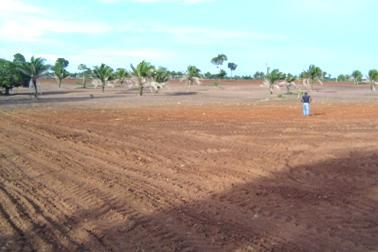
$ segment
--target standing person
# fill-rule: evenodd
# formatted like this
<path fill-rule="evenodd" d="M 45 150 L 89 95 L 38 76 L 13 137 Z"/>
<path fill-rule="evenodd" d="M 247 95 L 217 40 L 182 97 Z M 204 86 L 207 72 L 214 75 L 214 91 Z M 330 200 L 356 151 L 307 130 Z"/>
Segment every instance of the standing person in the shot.
<path fill-rule="evenodd" d="M 302 98 L 301 102 L 303 103 L 303 112 L 304 116 L 308 116 L 310 115 L 310 111 L 311 95 L 310 97 L 306 91 L 302 97 Z"/>

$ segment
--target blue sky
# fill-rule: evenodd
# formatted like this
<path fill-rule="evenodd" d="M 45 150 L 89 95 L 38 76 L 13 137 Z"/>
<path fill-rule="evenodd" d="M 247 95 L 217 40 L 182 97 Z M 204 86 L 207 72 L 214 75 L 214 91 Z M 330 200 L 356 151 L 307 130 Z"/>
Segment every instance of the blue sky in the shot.
<path fill-rule="evenodd" d="M 318 65 L 325 71 L 334 75 L 341 73 L 349 73 L 358 68 L 366 74 L 369 69 L 378 68 L 377 32 L 375 19 L 378 8 L 378 1 L 372 0 L 307 0 L 267 0 L 263 1 L 229 0 L 60 0 L 1 0 L 0 9 L 0 58 L 11 59 L 13 54 L 19 52 L 28 57 L 33 55 L 45 57 L 51 64 L 58 57 L 64 57 L 70 61 L 69 70 L 76 71 L 78 64 L 83 63 L 92 66 L 105 63 L 113 67 L 129 67 L 130 62 L 134 64 L 145 59 L 157 66 L 165 66 L 172 70 L 184 71 L 188 65 L 195 65 L 203 71 L 216 72 L 216 68 L 210 63 L 210 59 L 220 53 L 226 54 L 231 62 L 238 64 L 237 74 L 252 74 L 257 71 L 265 71 L 266 66 L 297 74 L 312 64 Z"/>

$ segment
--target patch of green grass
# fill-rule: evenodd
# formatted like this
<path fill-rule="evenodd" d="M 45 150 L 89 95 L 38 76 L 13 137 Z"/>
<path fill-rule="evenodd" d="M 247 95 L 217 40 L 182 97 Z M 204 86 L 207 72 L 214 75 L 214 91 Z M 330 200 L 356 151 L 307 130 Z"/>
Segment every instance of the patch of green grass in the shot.
<path fill-rule="evenodd" d="M 221 84 L 217 81 L 216 80 L 213 84 L 214 87 L 220 88 L 221 86 Z"/>

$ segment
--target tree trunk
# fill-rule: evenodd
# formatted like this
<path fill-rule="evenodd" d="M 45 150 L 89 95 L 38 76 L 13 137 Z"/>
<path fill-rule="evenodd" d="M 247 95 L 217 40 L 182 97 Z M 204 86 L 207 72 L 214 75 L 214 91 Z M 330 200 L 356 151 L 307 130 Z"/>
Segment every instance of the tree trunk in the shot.
<path fill-rule="evenodd" d="M 9 87 L 5 87 L 5 95 L 8 95 L 6 96 L 10 95 L 10 88 Z"/>
<path fill-rule="evenodd" d="M 33 81 L 34 93 L 34 97 L 37 98 L 38 98 L 38 92 L 37 81 L 38 80 L 34 79 L 33 79 L 32 83 Z"/>
<path fill-rule="evenodd" d="M 105 83 L 106 85 L 105 81 L 102 81 L 102 91 L 104 94 L 105 87 Z"/>
<path fill-rule="evenodd" d="M 142 81 L 143 80 L 139 78 L 138 80 L 139 86 L 139 95 L 142 96 L 143 95 L 143 91 L 144 87 Z"/>
<path fill-rule="evenodd" d="M 61 87 L 62 79 L 59 79 L 58 81 L 59 85 L 59 90 Z"/>

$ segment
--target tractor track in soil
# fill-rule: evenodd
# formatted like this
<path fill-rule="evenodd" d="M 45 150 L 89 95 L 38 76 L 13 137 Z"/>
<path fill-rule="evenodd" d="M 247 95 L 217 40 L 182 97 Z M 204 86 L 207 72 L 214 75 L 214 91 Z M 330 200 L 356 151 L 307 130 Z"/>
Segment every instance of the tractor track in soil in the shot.
<path fill-rule="evenodd" d="M 295 108 L 288 106 L 237 106 L 168 107 L 123 109 L 90 109 L 40 108 L 0 111 L 0 251 L 275 251 L 378 251 L 378 142 L 377 107 L 363 105 L 319 106 L 318 115 L 304 120 Z"/>

